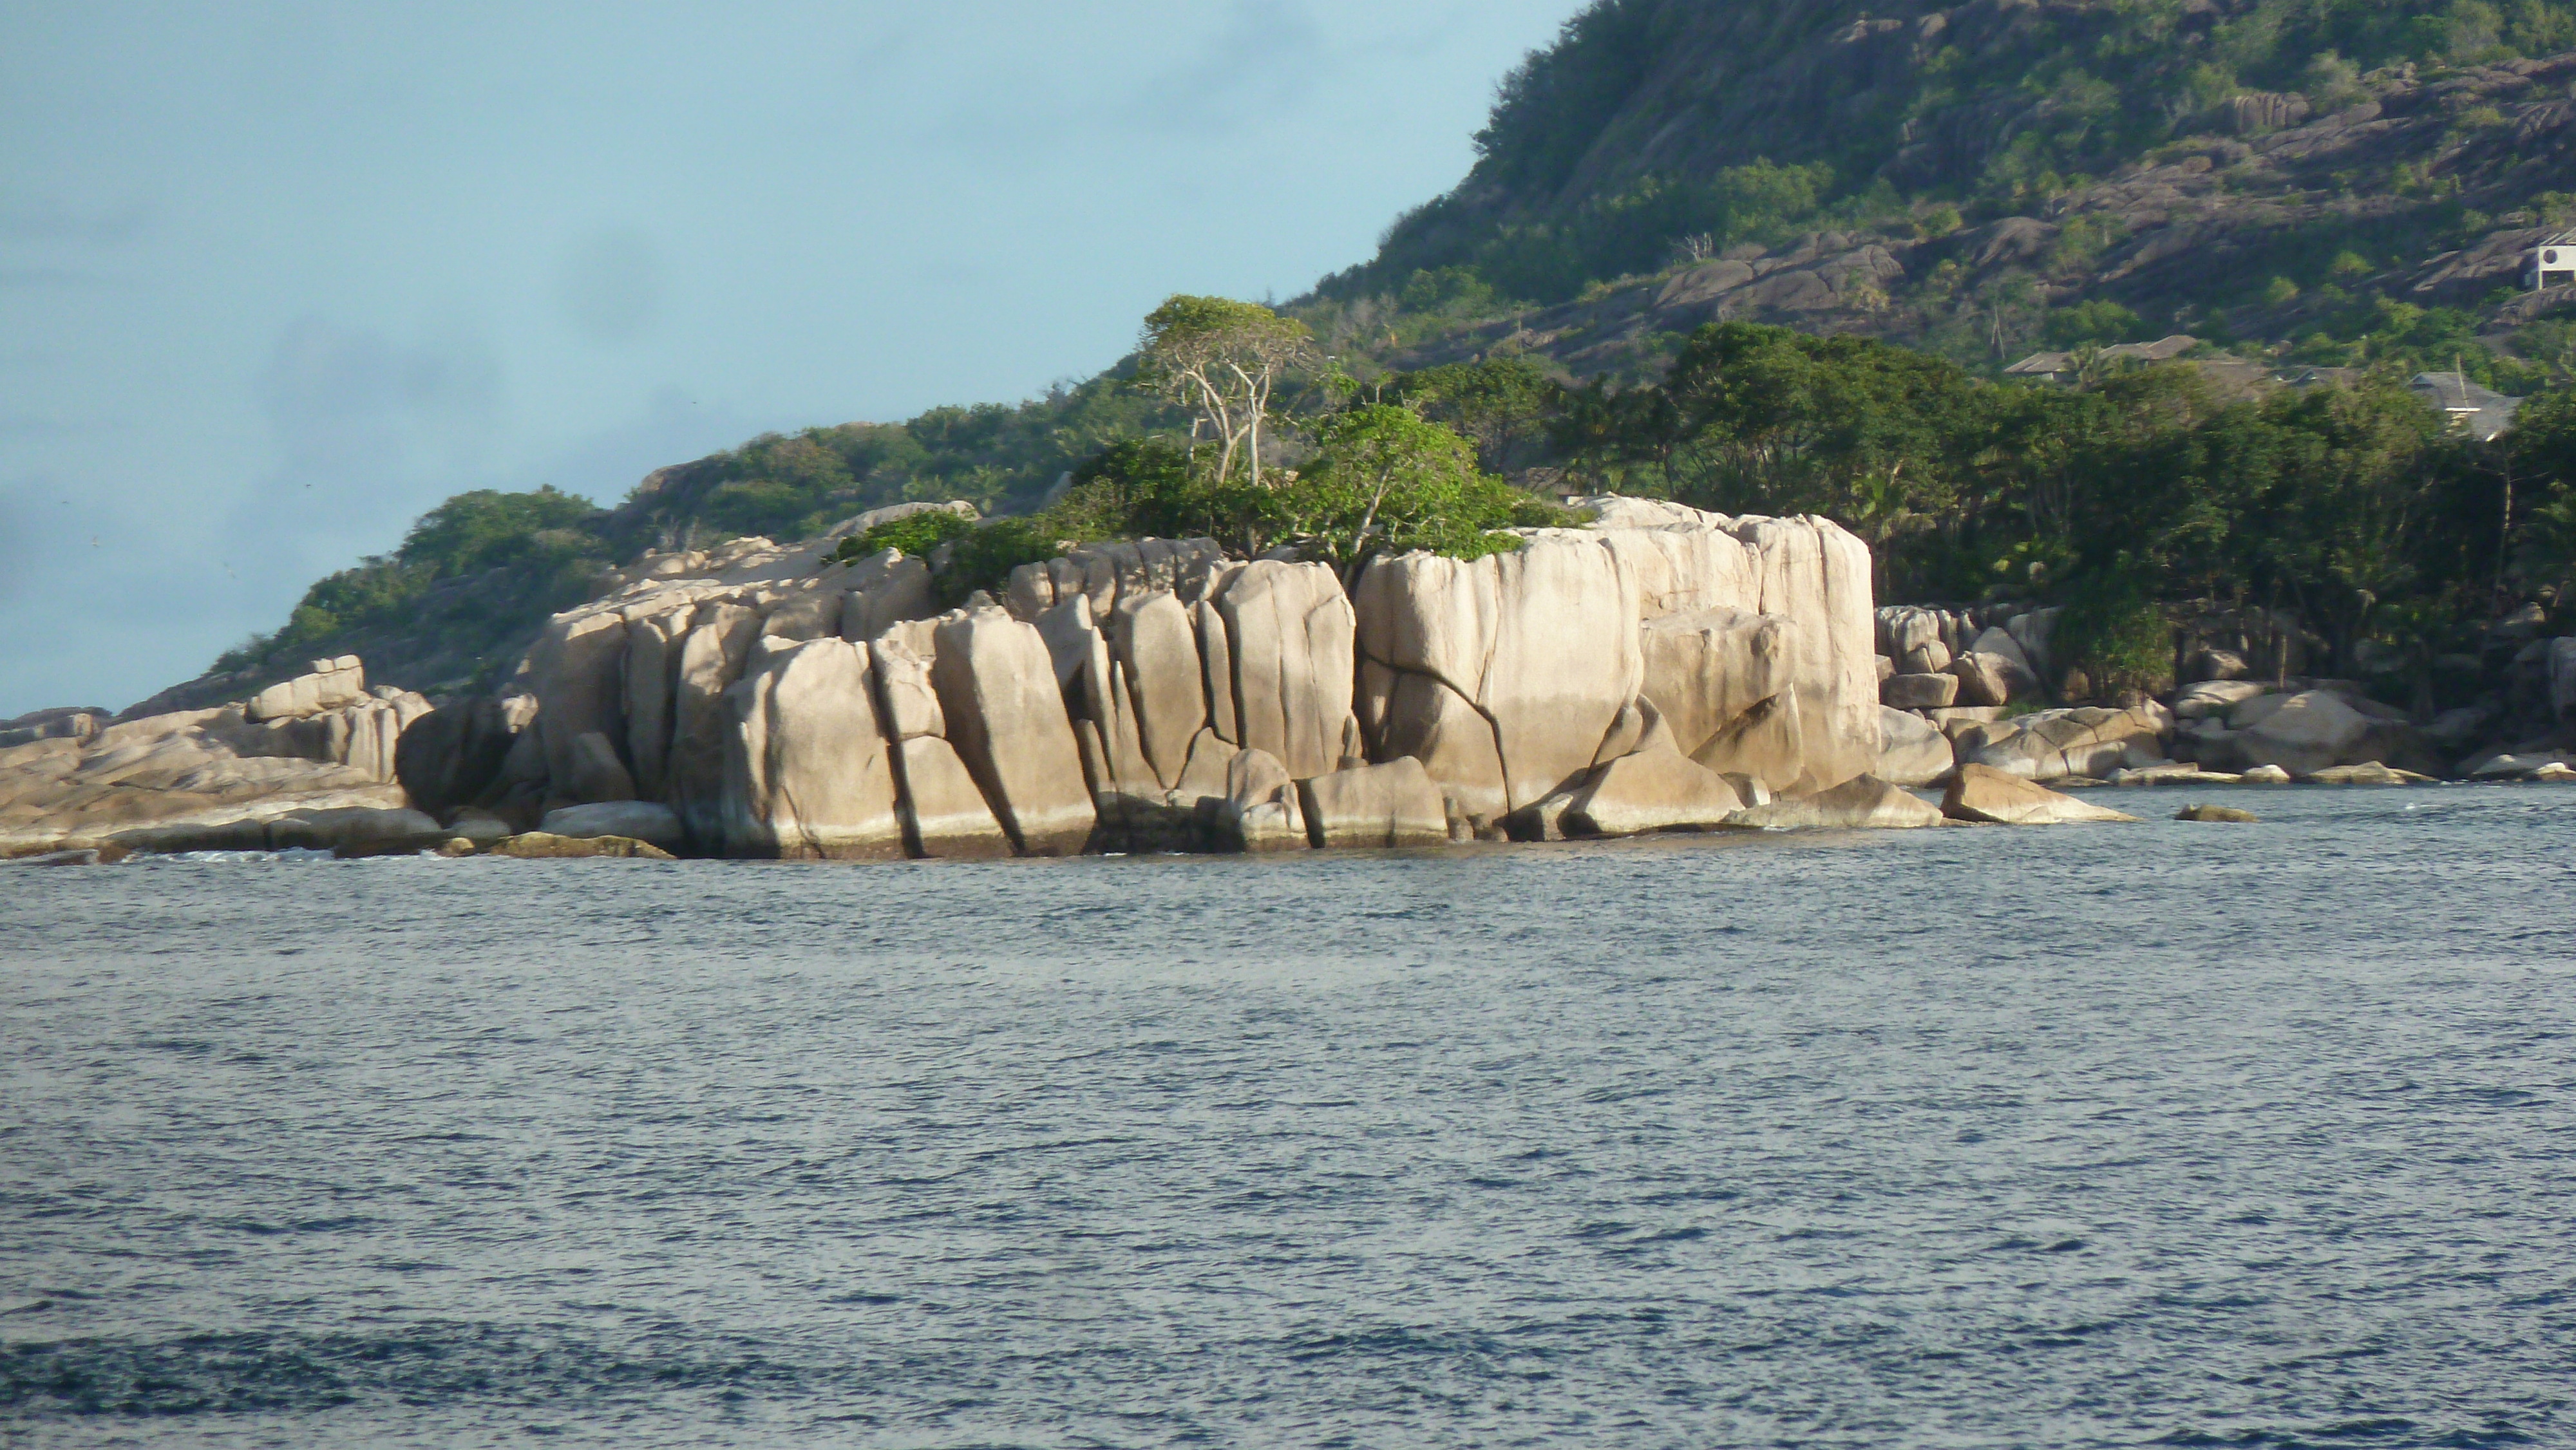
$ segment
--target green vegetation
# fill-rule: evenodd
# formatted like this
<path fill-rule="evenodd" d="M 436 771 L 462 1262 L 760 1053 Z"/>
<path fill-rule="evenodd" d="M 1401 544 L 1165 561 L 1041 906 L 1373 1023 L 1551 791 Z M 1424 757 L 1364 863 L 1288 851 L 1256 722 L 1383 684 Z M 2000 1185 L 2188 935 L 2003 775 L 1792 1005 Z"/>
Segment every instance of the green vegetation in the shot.
<path fill-rule="evenodd" d="M 1755 243 L 1774 247 L 1804 232 L 1848 227 L 1927 237 L 2007 215 L 2029 215 L 2173 143 L 2242 133 L 2290 115 L 2327 113 L 2369 98 L 2373 77 L 2401 65 L 2428 71 L 2542 55 L 2576 45 L 2576 2 L 2549 0 L 2254 0 L 2213 13 L 2202 0 L 2114 0 L 2020 11 L 2009 24 L 1961 11 L 1937 25 L 1878 18 L 1854 0 L 1770 8 L 1682 6 L 1659 0 L 1596 0 L 1504 81 L 1469 176 L 1453 191 L 1399 218 L 1375 260 L 1325 280 L 1311 309 L 1328 337 L 1355 307 L 1369 315 L 1347 334 L 1392 348 L 1416 344 L 1422 320 L 1487 319 L 1583 297 L 1589 288 Z M 2374 229 L 2417 234 L 2381 255 L 2428 256 L 2490 224 L 2461 207 L 2456 176 L 2435 173 L 2430 156 L 2359 187 L 2414 198 L 2420 209 L 2372 219 Z M 2285 305 L 2367 258 L 2321 236 L 2322 254 L 2222 270 L 2199 280 L 2203 290 Z M 2115 219 L 2086 212 L 2068 218 L 2045 264 L 2059 274 L 2081 271 L 2121 239 Z M 2493 105 L 2465 105 L 2449 121 L 2454 140 L 2499 133 L 2510 118 Z M 2096 319 L 2049 324 L 2057 346 L 2128 340 Z"/>
<path fill-rule="evenodd" d="M 899 502 L 965 499 L 988 513 L 1026 510 L 1063 476 L 1113 441 L 1170 426 L 1179 415 L 1114 372 L 1013 407 L 986 405 L 935 408 L 899 425 L 850 424 L 758 438 L 737 449 L 688 465 L 656 521 L 665 532 L 690 523 L 725 534 L 793 538 L 811 535 L 857 513 Z"/>
<path fill-rule="evenodd" d="M 974 531 L 975 523 L 955 512 L 934 508 L 875 526 L 843 540 L 826 562 L 835 563 L 867 558 L 892 548 L 912 557 L 926 557 L 942 544 Z"/>
<path fill-rule="evenodd" d="M 589 596 L 590 582 L 609 562 L 609 550 L 597 530 L 604 513 L 588 501 L 547 488 L 511 495 L 487 490 L 457 495 L 422 517 L 391 556 L 373 557 L 311 585 L 283 628 L 271 635 L 254 637 L 219 658 L 214 668 L 224 672 L 257 669 L 282 676 L 300 672 L 311 657 L 338 653 L 351 638 L 413 626 L 429 602 L 443 595 L 459 596 L 440 613 L 448 628 L 468 638 L 501 638 L 517 632 L 526 618 L 565 608 Z M 466 587 L 479 581 L 494 586 L 469 594 Z"/>
<path fill-rule="evenodd" d="M 2469 622 L 2527 598 L 2557 599 L 2576 567 L 2576 403 L 2561 393 L 2534 402 L 2522 428 L 2484 447 L 2454 433 L 2384 366 L 2351 385 L 2276 390 L 2256 400 L 2223 401 L 2190 366 L 2121 369 L 2082 389 L 1984 383 L 1953 364 L 1883 343 L 1724 323 L 1695 335 L 1660 387 L 1569 392 L 1555 426 L 1569 463 L 1596 488 L 1666 496 L 1722 512 L 1826 513 L 1874 544 L 1885 598 L 2069 603 L 2070 650 L 2104 681 L 2142 680 L 2171 665 L 2149 646 L 2154 601 L 2233 600 L 2292 607 L 2329 634 L 2340 666 L 2352 667 L 2362 641 L 2436 621 Z"/>

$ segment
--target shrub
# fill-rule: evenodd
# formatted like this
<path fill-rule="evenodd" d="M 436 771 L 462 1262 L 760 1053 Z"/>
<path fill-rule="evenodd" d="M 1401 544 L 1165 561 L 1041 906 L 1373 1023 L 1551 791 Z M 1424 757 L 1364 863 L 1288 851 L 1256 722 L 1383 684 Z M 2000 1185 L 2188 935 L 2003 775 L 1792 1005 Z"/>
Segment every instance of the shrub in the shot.
<path fill-rule="evenodd" d="M 973 522 L 947 509 L 927 510 L 874 526 L 843 540 L 826 562 L 835 563 L 869 558 L 888 549 L 896 549 L 908 556 L 925 557 L 941 543 L 964 536 L 976 527 Z"/>

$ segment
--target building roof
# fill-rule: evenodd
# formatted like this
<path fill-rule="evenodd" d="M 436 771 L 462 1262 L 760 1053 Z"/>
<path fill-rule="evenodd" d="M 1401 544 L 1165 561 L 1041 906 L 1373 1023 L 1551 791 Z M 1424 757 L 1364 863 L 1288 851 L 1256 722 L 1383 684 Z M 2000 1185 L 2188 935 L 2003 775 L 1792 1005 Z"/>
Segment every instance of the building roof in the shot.
<path fill-rule="evenodd" d="M 2409 388 L 2435 405 L 2478 441 L 2489 441 L 2509 428 L 2524 399 L 2505 395 L 2474 382 L 2460 372 L 2421 373 L 2409 380 Z"/>
<path fill-rule="evenodd" d="M 2151 343 L 2114 345 L 2099 349 L 2092 354 L 2096 359 L 2107 362 L 2118 361 L 2163 362 L 2179 356 L 2198 345 L 2197 338 L 2176 334 Z M 2074 374 L 2080 370 L 2082 353 L 2073 351 L 2039 352 L 2006 368 L 2005 375 L 2047 377 Z"/>

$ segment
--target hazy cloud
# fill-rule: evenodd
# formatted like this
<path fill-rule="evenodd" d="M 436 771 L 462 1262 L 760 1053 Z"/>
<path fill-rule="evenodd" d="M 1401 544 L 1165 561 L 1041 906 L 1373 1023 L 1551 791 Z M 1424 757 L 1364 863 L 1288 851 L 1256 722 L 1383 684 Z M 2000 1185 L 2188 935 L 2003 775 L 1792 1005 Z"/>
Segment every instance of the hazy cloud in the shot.
<path fill-rule="evenodd" d="M 137 240 L 149 226 L 150 209 L 140 203 L 102 210 L 85 211 L 59 206 L 19 204 L 0 206 L 0 241 L 67 243 L 96 248 L 118 246 Z"/>
<path fill-rule="evenodd" d="M 1327 48 L 1325 34 L 1302 0 L 1233 0 L 1223 27 L 1183 63 L 1147 81 L 1136 94 L 1129 113 L 1135 120 L 1157 131 L 1171 132 L 1238 131 L 1255 118 L 1252 113 L 1291 104 L 1310 88 Z"/>
<path fill-rule="evenodd" d="M 348 329 L 309 317 L 286 329 L 274 349 L 260 388 L 276 447 L 277 468 L 242 497 L 231 522 L 236 554 L 277 561 L 291 574 L 374 542 L 428 502 L 474 485 L 499 424 L 503 401 L 500 368 L 487 349 L 472 339 L 404 345 L 370 329 Z"/>
<path fill-rule="evenodd" d="M 647 332 L 658 316 L 662 300 L 662 268 L 658 251 L 644 233 L 631 227 L 600 230 L 575 246 L 566 256 L 558 276 L 558 297 L 565 319 L 577 335 L 596 345 L 611 346 L 632 342 Z"/>

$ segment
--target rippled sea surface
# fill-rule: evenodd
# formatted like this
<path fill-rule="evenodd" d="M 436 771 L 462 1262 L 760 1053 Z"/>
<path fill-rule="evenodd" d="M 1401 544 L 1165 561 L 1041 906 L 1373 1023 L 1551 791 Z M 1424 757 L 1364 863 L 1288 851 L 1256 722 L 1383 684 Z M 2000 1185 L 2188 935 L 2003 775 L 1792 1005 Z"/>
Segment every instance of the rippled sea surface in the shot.
<path fill-rule="evenodd" d="M 2120 794 L 2163 817 L 2189 800 L 2251 805 L 2267 823 L 1728 838 L 1382 855 L 907 866 L 236 860 L 0 872 L 0 1444 L 27 1445 L 1695 1446 L 2576 1445 L 2576 790 L 2443 789 Z"/>

